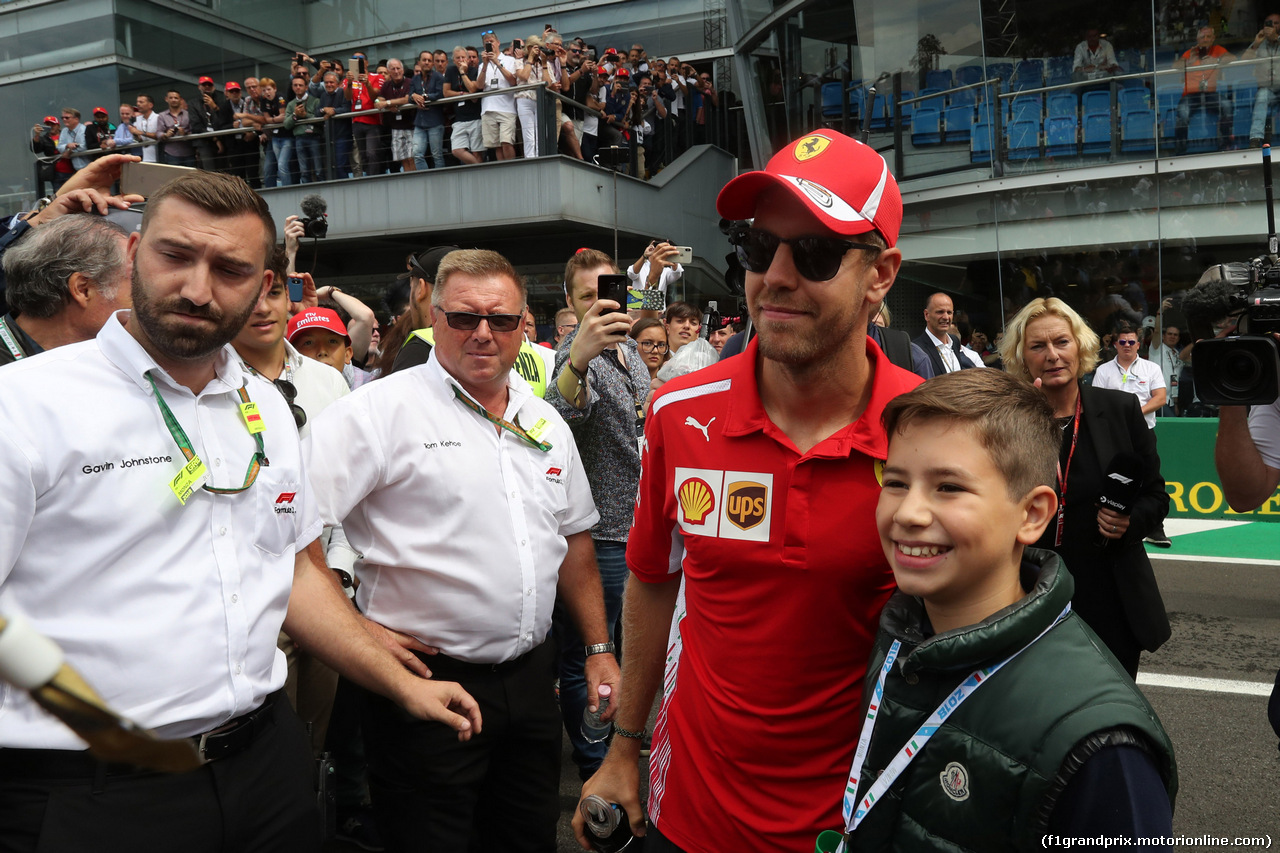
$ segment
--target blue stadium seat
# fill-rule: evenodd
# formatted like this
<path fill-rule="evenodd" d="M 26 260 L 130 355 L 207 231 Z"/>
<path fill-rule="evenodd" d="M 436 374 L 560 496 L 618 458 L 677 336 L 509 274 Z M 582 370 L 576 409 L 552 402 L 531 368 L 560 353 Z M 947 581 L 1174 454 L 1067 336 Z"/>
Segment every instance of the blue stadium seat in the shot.
<path fill-rule="evenodd" d="M 1233 105 L 1247 104 L 1251 108 L 1256 98 L 1258 85 L 1253 78 L 1246 80 L 1240 80 L 1229 85 L 1231 101 Z M 1223 92 L 1225 87 L 1220 84 L 1218 88 L 1219 92 Z M 1222 108 L 1226 109 L 1227 105 L 1223 103 Z"/>
<path fill-rule="evenodd" d="M 944 142 L 969 142 L 974 118 L 974 111 L 971 106 L 963 105 L 949 107 L 945 113 L 945 129 Z"/>
<path fill-rule="evenodd" d="M 920 91 L 920 97 L 928 99 L 919 102 L 917 106 L 919 108 L 927 107 L 937 109 L 940 113 L 946 106 L 945 96 L 941 95 L 942 90 L 933 88 L 926 88 Z"/>
<path fill-rule="evenodd" d="M 1059 117 L 1068 116 L 1075 120 L 1077 113 L 1077 101 L 1075 92 L 1065 91 L 1051 92 L 1048 99 L 1047 116 L 1052 117 Z"/>
<path fill-rule="evenodd" d="M 946 70 L 936 69 L 931 70 L 927 73 L 925 82 L 927 88 L 935 88 L 939 90 L 947 90 L 953 88 L 952 73 L 949 69 Z"/>
<path fill-rule="evenodd" d="M 1027 120 L 1034 120 L 1039 127 L 1042 111 L 1042 97 L 1038 94 L 1032 95 L 1020 95 L 1013 98 L 1010 121 Z"/>
<path fill-rule="evenodd" d="M 1073 114 L 1069 116 L 1062 115 L 1046 117 L 1044 125 L 1045 149 L 1046 156 L 1074 156 L 1078 154 L 1078 126 L 1076 116 Z"/>
<path fill-rule="evenodd" d="M 1220 146 L 1220 141 L 1218 133 L 1219 117 L 1217 111 L 1207 110 L 1197 110 L 1191 114 L 1187 134 L 1187 153 L 1200 153 L 1219 150 Z"/>
<path fill-rule="evenodd" d="M 1150 152 L 1155 150 L 1155 114 L 1153 110 L 1147 109 L 1132 109 L 1122 114 L 1120 149 L 1124 152 Z"/>
<path fill-rule="evenodd" d="M 1040 154 L 1040 145 L 1039 138 L 1041 125 L 1039 120 L 1023 119 L 1016 119 L 1008 125 L 1008 160 L 1022 160 L 1038 158 Z"/>
<path fill-rule="evenodd" d="M 1029 59 L 1018 62 L 1013 80 L 1014 88 L 1018 90 L 1032 88 L 1038 88 L 1043 86 L 1044 77 L 1043 64 L 1037 59 Z"/>
<path fill-rule="evenodd" d="M 1172 150 L 1172 146 L 1176 143 L 1177 113 L 1176 107 L 1161 108 L 1158 113 L 1159 125 L 1159 137 L 1162 149 Z"/>
<path fill-rule="evenodd" d="M 1110 92 L 1104 90 L 1085 91 L 1081 97 L 1082 113 L 1087 115 L 1091 113 L 1104 112 L 1111 112 Z"/>
<path fill-rule="evenodd" d="M 892 105 L 892 116 L 900 116 L 904 127 L 910 127 L 912 123 L 914 113 L 917 107 L 916 103 L 900 103 Z M 909 100 L 916 96 L 915 92 L 911 90 L 903 90 L 901 93 L 901 100 Z"/>
<path fill-rule="evenodd" d="M 949 100 L 949 106 L 969 106 L 971 109 L 976 102 L 976 89 L 962 89 L 951 93 Z"/>
<path fill-rule="evenodd" d="M 941 114 L 937 109 L 930 107 L 920 107 L 915 111 L 911 135 L 912 145 L 923 146 L 938 144 L 942 141 Z"/>
<path fill-rule="evenodd" d="M 1112 118 L 1109 111 L 1086 113 L 1083 125 L 1082 141 L 1081 154 L 1109 154 L 1111 149 L 1111 126 Z"/>
<path fill-rule="evenodd" d="M 1236 102 L 1233 108 L 1232 133 L 1235 138 L 1236 146 L 1242 148 L 1247 146 L 1252 120 L 1253 108 L 1252 104 Z"/>
<path fill-rule="evenodd" d="M 1046 63 L 1046 74 L 1056 76 L 1065 75 L 1069 78 L 1071 75 L 1074 56 L 1067 56 L 1056 56 L 1047 58 Z"/>
<path fill-rule="evenodd" d="M 971 141 L 971 151 L 970 158 L 972 163 L 990 163 L 993 155 L 993 125 L 988 122 L 978 122 L 972 126 Z"/>
<path fill-rule="evenodd" d="M 1135 109 L 1149 109 L 1147 93 L 1145 89 L 1124 88 L 1118 92 L 1118 103 L 1122 114 Z"/>
<path fill-rule="evenodd" d="M 971 65 L 961 67 L 955 70 L 956 85 L 971 85 L 983 81 L 983 69 L 979 66 Z"/>
<path fill-rule="evenodd" d="M 1002 91 L 1009 91 L 1009 83 L 1013 76 L 1014 71 L 1014 67 L 1012 63 L 1004 62 L 990 63 L 987 66 L 987 79 L 999 79 L 1002 84 Z"/>
<path fill-rule="evenodd" d="M 838 117 L 842 114 L 841 81 L 824 83 L 821 88 L 822 100 L 822 113 L 824 117 Z M 851 113 L 854 107 L 851 103 Z"/>

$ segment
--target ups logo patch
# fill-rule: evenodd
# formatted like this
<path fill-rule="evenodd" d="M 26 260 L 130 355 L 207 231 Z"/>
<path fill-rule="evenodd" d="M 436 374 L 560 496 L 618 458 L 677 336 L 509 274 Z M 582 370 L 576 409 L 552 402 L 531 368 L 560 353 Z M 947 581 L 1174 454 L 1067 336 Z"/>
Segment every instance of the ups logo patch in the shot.
<path fill-rule="evenodd" d="M 766 518 L 768 503 L 768 488 L 763 484 L 751 481 L 738 481 L 730 484 L 725 499 L 725 518 L 741 530 L 749 530 L 760 524 Z"/>

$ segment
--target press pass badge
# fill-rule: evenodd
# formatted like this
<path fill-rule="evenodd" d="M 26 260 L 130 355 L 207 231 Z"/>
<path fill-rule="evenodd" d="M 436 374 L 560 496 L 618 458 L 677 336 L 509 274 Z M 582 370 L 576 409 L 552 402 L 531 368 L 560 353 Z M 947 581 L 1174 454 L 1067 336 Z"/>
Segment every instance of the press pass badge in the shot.
<path fill-rule="evenodd" d="M 549 428 L 550 424 L 546 418 L 539 418 L 539 420 L 531 427 L 526 430 L 527 434 L 536 441 L 541 441 L 543 436 Z"/>
<path fill-rule="evenodd" d="M 170 484 L 171 489 L 181 504 L 185 505 L 186 501 L 194 491 L 204 486 L 208 479 L 208 470 L 199 456 L 193 456 L 173 479 Z"/>
<path fill-rule="evenodd" d="M 239 404 L 241 415 L 250 434 L 257 434 L 265 431 L 265 424 L 260 414 L 256 403 L 251 401 Z"/>

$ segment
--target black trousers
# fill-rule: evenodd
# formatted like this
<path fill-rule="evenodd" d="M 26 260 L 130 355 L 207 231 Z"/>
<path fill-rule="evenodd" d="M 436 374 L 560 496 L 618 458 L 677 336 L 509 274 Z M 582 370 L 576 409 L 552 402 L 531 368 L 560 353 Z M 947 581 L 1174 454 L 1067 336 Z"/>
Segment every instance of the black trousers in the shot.
<path fill-rule="evenodd" d="M 52 753 L 48 773 L 26 767 L 13 773 L 16 760 L 40 762 L 38 751 L 0 750 L 0 850 L 4 853 L 126 853 L 174 851 L 178 853 L 238 853 L 245 851 L 312 853 L 321 849 L 321 826 L 313 780 L 314 765 L 306 733 L 286 699 L 274 703 L 273 721 L 246 750 L 184 774 L 160 774 L 92 761 L 85 753 Z M 80 776 L 54 764 L 85 763 L 88 772 Z"/>
<path fill-rule="evenodd" d="M 363 727 L 370 772 L 370 786 L 378 826 L 389 853 L 451 853 L 501 851 L 505 853 L 554 853 L 560 808 L 559 789 L 562 723 L 553 688 L 556 662 L 555 645 L 548 640 L 517 661 L 491 669 L 439 656 L 423 656 L 437 679 L 458 681 L 478 701 L 483 718 L 481 733 L 461 743 L 453 730 L 442 724 L 417 720 L 387 698 L 367 694 Z"/>

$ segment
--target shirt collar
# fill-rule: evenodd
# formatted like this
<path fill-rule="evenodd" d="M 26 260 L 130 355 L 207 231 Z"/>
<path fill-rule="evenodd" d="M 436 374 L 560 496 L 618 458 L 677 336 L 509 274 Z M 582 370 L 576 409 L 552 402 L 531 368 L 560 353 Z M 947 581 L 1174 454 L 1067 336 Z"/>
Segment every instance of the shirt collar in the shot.
<path fill-rule="evenodd" d="M 130 315 L 130 309 L 123 309 L 114 313 L 95 337 L 104 356 L 149 395 L 150 387 L 144 375 L 149 371 L 155 379 L 180 392 L 191 393 L 189 389 L 175 381 L 150 355 L 125 327 L 125 323 Z M 247 382 L 237 354 L 228 343 L 215 356 L 215 378 L 208 383 L 198 396 L 236 391 Z"/>
<path fill-rule="evenodd" d="M 10 330 L 18 337 L 18 344 L 28 356 L 35 355 L 44 352 L 43 348 L 20 327 L 13 315 L 10 312 L 0 319 L 6 326 Z"/>
<path fill-rule="evenodd" d="M 866 409 L 857 420 L 821 442 L 804 455 L 825 458 L 847 458 L 854 450 L 881 461 L 886 458 L 888 440 L 880 418 L 888 401 L 912 387 L 892 377 L 888 361 L 874 341 L 869 336 L 866 341 L 866 354 L 872 370 L 872 386 Z M 735 393 L 727 396 L 723 435 L 743 435 L 758 431 L 787 446 L 794 446 L 790 440 L 767 416 L 760 396 L 756 368 L 759 357 L 758 339 L 753 337 L 742 354 L 726 360 L 725 364 L 734 368 L 729 375 Z"/>
<path fill-rule="evenodd" d="M 949 349 L 951 347 L 951 343 L 949 335 L 945 342 L 937 337 L 926 327 L 925 333 L 934 344 L 937 347 L 945 347 Z"/>
<path fill-rule="evenodd" d="M 439 392 L 447 399 L 452 400 L 454 387 L 474 403 L 483 407 L 443 366 L 438 360 L 436 347 L 433 346 L 426 365 L 427 372 Z M 508 420 L 513 420 L 524 404 L 534 396 L 531 386 L 513 369 L 509 369 L 507 375 L 508 399 L 506 409 L 502 417 Z"/>

